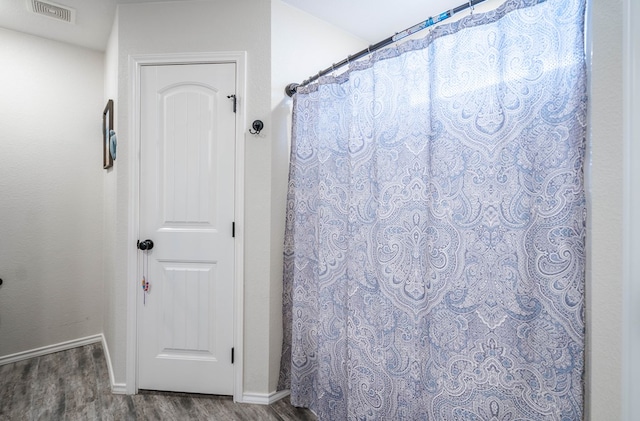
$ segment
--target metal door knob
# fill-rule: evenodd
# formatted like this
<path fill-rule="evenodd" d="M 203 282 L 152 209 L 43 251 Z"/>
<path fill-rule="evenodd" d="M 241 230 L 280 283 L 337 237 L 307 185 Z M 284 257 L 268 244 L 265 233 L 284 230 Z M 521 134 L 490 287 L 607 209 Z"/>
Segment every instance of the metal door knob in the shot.
<path fill-rule="evenodd" d="M 138 249 L 145 251 L 153 249 L 154 245 L 153 241 L 149 239 L 148 239 L 141 242 L 139 240 L 137 245 Z"/>

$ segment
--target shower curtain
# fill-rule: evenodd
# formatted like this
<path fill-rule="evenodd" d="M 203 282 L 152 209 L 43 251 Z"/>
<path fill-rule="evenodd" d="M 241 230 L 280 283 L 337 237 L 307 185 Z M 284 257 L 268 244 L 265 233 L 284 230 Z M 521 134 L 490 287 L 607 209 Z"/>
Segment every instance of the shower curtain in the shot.
<path fill-rule="evenodd" d="M 496 420 L 581 420 L 583 415 L 585 233 L 586 208 L 583 181 L 586 127 L 586 91 L 583 0 L 509 0 L 497 9 L 433 29 L 425 38 L 380 51 L 364 62 L 351 63 L 348 73 L 322 78 L 318 83 L 299 89 L 294 98 L 294 115 L 285 247 L 284 306 L 284 342 L 279 388 L 290 389 L 292 405 L 310 407 L 321 420 Z"/>

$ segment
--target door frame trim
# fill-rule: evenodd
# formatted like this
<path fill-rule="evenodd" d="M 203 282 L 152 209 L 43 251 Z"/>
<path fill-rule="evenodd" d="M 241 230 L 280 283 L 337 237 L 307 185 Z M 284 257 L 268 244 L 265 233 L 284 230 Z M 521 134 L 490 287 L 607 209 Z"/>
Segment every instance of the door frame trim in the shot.
<path fill-rule="evenodd" d="M 127 296 L 126 394 L 134 394 L 138 392 L 137 363 L 137 296 L 139 283 L 137 279 L 138 261 L 138 252 L 135 246 L 139 233 L 140 146 L 140 83 L 141 67 L 151 65 L 223 63 L 236 63 L 236 84 L 237 112 L 236 116 L 234 210 L 235 219 L 234 296 L 234 389 L 234 401 L 241 401 L 244 392 L 243 383 L 243 361 L 244 269 L 244 163 L 245 147 L 244 143 L 246 122 L 246 51 L 151 54 L 129 55 L 129 117 L 128 132 L 131 147 L 129 153 L 129 184 L 127 272 Z"/>

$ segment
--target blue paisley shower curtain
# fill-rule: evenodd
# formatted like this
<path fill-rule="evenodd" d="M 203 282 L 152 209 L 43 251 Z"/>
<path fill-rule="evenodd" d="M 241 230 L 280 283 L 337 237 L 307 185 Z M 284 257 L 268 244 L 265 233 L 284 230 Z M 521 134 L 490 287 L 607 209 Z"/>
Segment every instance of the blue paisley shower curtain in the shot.
<path fill-rule="evenodd" d="M 584 335 L 585 203 L 583 181 L 586 123 L 586 92 L 583 0 L 509 0 L 496 10 L 436 28 L 425 37 L 379 52 L 365 62 L 352 63 L 348 72 L 300 89 L 294 98 L 294 116 L 285 248 L 284 309 L 284 343 L 280 387 L 291 390 L 292 404 L 311 408 L 323 420 L 496 420 L 582 420 L 583 408 Z"/>

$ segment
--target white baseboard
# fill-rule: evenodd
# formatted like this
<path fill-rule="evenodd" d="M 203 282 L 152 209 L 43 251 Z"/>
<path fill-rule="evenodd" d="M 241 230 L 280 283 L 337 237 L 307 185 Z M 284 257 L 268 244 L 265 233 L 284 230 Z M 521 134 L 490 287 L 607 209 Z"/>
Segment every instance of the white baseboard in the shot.
<path fill-rule="evenodd" d="M 103 348 L 108 369 L 111 388 L 112 393 L 117 394 L 126 394 L 126 383 L 115 383 L 115 379 L 108 348 L 104 335 L 102 333 L 73 340 L 12 354 L 4 356 L 0 356 L 0 366 L 17 362 L 28 359 L 42 356 L 57 352 L 63 351 L 95 343 L 101 343 Z"/>
<path fill-rule="evenodd" d="M 290 390 L 282 390 L 284 391 L 273 392 L 268 394 L 250 393 L 244 393 L 242 396 L 242 403 L 252 404 L 269 405 L 274 403 L 285 397 L 290 395 Z"/>
<path fill-rule="evenodd" d="M 100 334 L 105 357 L 108 369 L 109 377 L 111 388 L 111 392 L 114 394 L 127 394 L 126 387 L 126 383 L 116 383 L 110 355 L 108 346 L 104 334 Z"/>
<path fill-rule="evenodd" d="M 24 360 L 62 351 L 99 342 L 103 342 L 103 334 L 97 334 L 56 344 L 46 346 L 30 350 L 20 352 L 0 357 L 0 366 Z"/>

